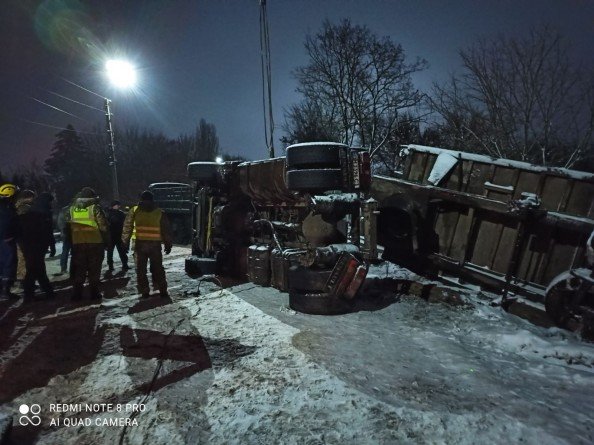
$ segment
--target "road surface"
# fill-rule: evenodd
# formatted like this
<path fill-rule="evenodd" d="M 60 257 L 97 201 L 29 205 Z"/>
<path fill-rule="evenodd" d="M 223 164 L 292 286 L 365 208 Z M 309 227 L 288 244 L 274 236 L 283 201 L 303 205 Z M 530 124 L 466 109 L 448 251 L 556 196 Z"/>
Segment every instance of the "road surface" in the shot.
<path fill-rule="evenodd" d="M 70 303 L 68 282 L 59 276 L 52 277 L 61 290 L 55 300 L 0 305 L 0 412 L 14 421 L 9 443 L 73 444 L 257 444 L 526 443 L 531 444 L 594 443 L 591 407 L 594 396 L 594 346 L 556 328 L 543 329 L 489 305 L 489 298 L 478 293 L 462 294 L 463 305 L 432 303 L 411 295 L 378 295 L 356 313 L 330 317 L 299 314 L 288 308 L 288 295 L 248 283 L 221 289 L 217 284 L 186 279 L 182 270 L 186 249 L 177 246 L 165 261 L 172 299 L 139 300 L 133 271 L 105 276 L 105 299 L 99 304 L 89 301 Z M 374 268 L 373 274 L 407 273 L 383 266 Z M 51 271 L 57 270 L 57 259 L 47 260 Z M 18 411 L 25 404 L 29 410 L 25 415 Z"/>

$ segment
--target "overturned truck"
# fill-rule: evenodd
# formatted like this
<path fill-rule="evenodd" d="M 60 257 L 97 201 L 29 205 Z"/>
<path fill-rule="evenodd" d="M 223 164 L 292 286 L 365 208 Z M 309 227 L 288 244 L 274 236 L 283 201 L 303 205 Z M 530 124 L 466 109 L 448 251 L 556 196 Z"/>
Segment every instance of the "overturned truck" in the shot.
<path fill-rule="evenodd" d="M 220 164 L 209 162 L 195 162 L 188 165 L 188 175 L 196 184 L 194 219 L 195 236 L 192 246 L 192 256 L 186 260 L 186 273 L 192 277 L 214 274 L 241 280 L 247 278 L 253 283 L 289 292 L 290 307 L 301 312 L 320 314 L 335 314 L 349 311 L 355 296 L 367 273 L 367 261 L 376 257 L 375 235 L 362 221 L 373 221 L 375 209 L 364 199 L 371 183 L 368 152 L 354 149 L 342 144 L 322 142 L 289 146 L 285 157 L 253 162 L 227 162 Z"/>
<path fill-rule="evenodd" d="M 562 169 L 539 167 L 524 163 L 438 148 L 408 145 L 403 148 L 401 170 L 398 177 L 371 176 L 368 153 L 340 144 L 322 142 L 289 146 L 286 157 L 254 162 L 192 163 L 188 166 L 189 175 L 196 185 L 193 225 L 195 230 L 192 255 L 186 262 L 187 273 L 194 277 L 210 274 L 249 280 L 260 285 L 270 285 L 289 293 L 291 308 L 308 313 L 339 313 L 348 311 L 366 273 L 368 263 L 378 258 L 378 243 L 383 258 L 430 276 L 448 275 L 503 293 L 504 308 L 517 295 L 544 305 L 551 319 L 560 326 L 572 329 L 593 324 L 594 306 L 591 269 L 586 260 L 587 241 L 594 228 L 594 174 Z"/>

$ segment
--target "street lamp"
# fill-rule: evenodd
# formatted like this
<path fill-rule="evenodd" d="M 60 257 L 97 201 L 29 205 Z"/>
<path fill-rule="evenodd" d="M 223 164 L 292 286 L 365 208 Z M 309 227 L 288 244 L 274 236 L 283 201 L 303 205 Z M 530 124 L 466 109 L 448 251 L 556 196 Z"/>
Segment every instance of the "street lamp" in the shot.
<path fill-rule="evenodd" d="M 107 60 L 105 67 L 108 78 L 113 85 L 119 88 L 130 88 L 135 86 L 137 78 L 136 70 L 129 62 L 122 60 Z"/>
<path fill-rule="evenodd" d="M 111 83 L 118 88 L 130 88 L 134 86 L 137 78 L 135 69 L 130 63 L 122 60 L 108 60 L 105 65 L 106 74 Z M 112 101 L 104 96 L 104 108 L 106 120 L 106 129 L 108 137 L 108 145 L 110 157 L 110 165 L 112 168 L 112 177 L 113 199 L 119 199 L 119 189 L 118 185 L 114 135 L 112 124 L 112 115 L 110 105 Z"/>

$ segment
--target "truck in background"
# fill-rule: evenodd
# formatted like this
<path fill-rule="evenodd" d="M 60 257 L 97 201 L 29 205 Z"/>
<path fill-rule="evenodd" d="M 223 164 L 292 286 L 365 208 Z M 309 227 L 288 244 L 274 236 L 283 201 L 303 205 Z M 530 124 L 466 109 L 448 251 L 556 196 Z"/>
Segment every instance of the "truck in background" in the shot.
<path fill-rule="evenodd" d="M 193 226 L 192 219 L 194 203 L 192 186 L 184 183 L 169 182 L 151 183 L 147 189 L 153 193 L 155 204 L 165 212 L 171 224 L 173 240 L 174 244 L 190 244 L 193 237 Z"/>

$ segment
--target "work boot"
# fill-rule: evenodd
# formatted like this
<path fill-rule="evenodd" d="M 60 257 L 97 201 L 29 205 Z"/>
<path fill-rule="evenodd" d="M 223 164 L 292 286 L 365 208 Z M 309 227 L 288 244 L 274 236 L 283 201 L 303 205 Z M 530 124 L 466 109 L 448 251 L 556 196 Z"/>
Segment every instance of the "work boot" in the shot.
<path fill-rule="evenodd" d="M 71 297 L 71 300 L 74 301 L 78 301 L 82 299 L 83 287 L 82 285 L 74 285 L 73 289 L 73 293 Z"/>
<path fill-rule="evenodd" d="M 129 264 L 123 264 L 122 269 L 123 272 L 125 272 L 129 270 L 130 269 L 128 265 Z"/>
<path fill-rule="evenodd" d="M 30 301 L 34 299 L 35 295 L 35 291 L 33 287 L 29 286 L 28 286 L 24 288 L 23 292 L 23 296 L 24 300 L 28 300 Z"/>
<path fill-rule="evenodd" d="M 12 284 L 12 280 L 2 279 L 0 281 L 0 300 L 7 300 L 16 299 L 17 297 L 16 295 L 11 292 Z"/>
<path fill-rule="evenodd" d="M 42 289 L 44 292 L 47 300 L 52 299 L 56 296 L 55 295 L 52 285 L 48 283 L 44 283 L 43 287 L 42 285 Z"/>
<path fill-rule="evenodd" d="M 114 269 L 113 263 L 109 263 L 111 264 L 108 264 L 108 271 L 112 272 Z"/>
<path fill-rule="evenodd" d="M 6 290 L 5 282 L 4 280 L 0 280 L 0 301 L 5 301 L 9 299 L 9 296 L 7 291 Z"/>
<path fill-rule="evenodd" d="M 97 285 L 91 285 L 90 287 L 89 285 L 90 299 L 93 300 L 99 300 L 103 298 L 103 296 L 100 291 Z"/>

